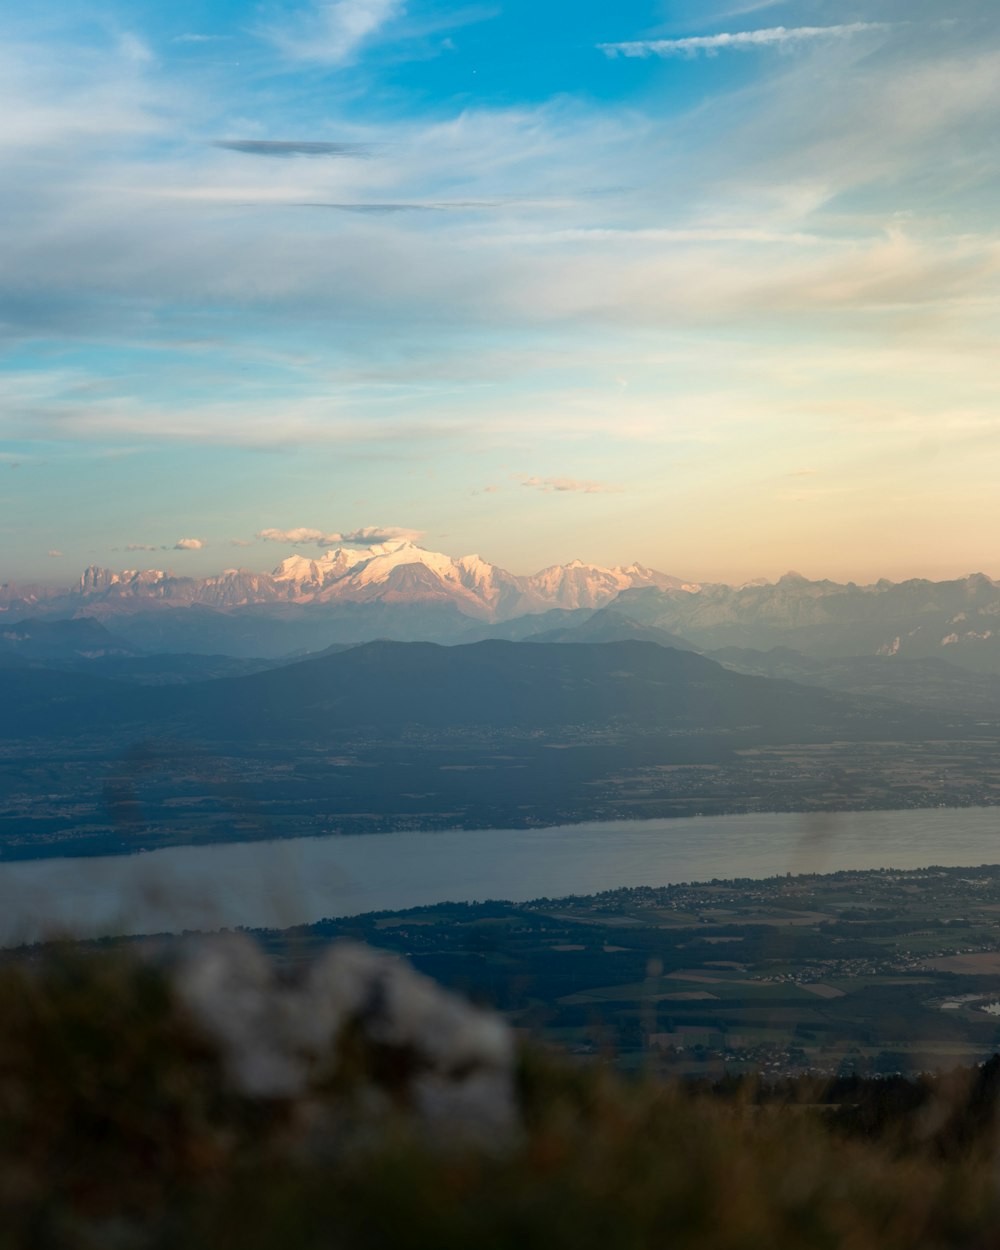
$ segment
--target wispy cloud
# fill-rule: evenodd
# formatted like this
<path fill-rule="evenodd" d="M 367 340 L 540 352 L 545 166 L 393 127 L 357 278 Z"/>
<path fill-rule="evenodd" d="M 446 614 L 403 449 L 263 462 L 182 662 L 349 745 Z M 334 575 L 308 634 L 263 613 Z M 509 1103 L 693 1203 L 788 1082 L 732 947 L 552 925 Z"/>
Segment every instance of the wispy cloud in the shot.
<path fill-rule="evenodd" d="M 780 4 L 787 3 L 787 0 L 743 0 L 743 2 L 727 5 L 725 12 L 716 15 L 717 19 L 739 16 L 769 8 L 773 8 Z"/>
<path fill-rule="evenodd" d="M 279 543 L 285 545 L 335 546 L 340 542 L 340 535 L 336 533 L 325 534 L 317 529 L 306 527 L 298 527 L 290 529 L 266 528 L 256 533 L 255 537 L 263 541 Z"/>
<path fill-rule="evenodd" d="M 726 50 L 745 50 L 765 47 L 784 46 L 818 40 L 850 37 L 858 34 L 889 29 L 889 23 L 854 22 L 849 24 L 821 27 L 777 27 L 738 32 L 723 32 L 718 34 L 665 40 L 643 40 L 603 43 L 597 46 L 609 57 L 646 58 L 651 56 L 666 57 L 692 57 L 702 53 L 711 56 Z"/>
<path fill-rule="evenodd" d="M 368 145 L 358 143 L 298 140 L 228 139 L 213 142 L 214 147 L 243 154 L 273 158 L 308 157 L 363 157 L 371 154 L 372 148 Z"/>
<path fill-rule="evenodd" d="M 495 208 L 502 203 L 498 200 L 470 200 L 471 201 L 435 202 L 305 202 L 294 205 L 298 207 L 328 209 L 361 214 L 384 215 L 411 212 L 455 212 Z"/>
<path fill-rule="evenodd" d="M 153 61 L 153 55 L 147 44 L 135 34 L 126 32 L 120 35 L 118 42 L 120 53 L 126 61 L 139 65 Z"/>
<path fill-rule="evenodd" d="M 274 528 L 263 529 L 254 536 L 260 540 L 295 546 L 316 546 L 326 548 L 344 545 L 351 546 L 373 546 L 395 541 L 416 541 L 423 537 L 423 531 L 401 527 L 366 526 L 352 531 L 326 533 L 315 528 L 299 527 L 285 530 Z"/>
<path fill-rule="evenodd" d="M 47 557 L 55 559 L 62 558 L 64 553 L 61 551 L 56 549 L 52 549 L 47 552 Z"/>
<path fill-rule="evenodd" d="M 203 540 L 192 538 L 183 538 L 172 544 L 131 543 L 124 545 L 123 550 L 129 553 L 166 551 L 195 551 L 204 549 L 207 545 Z M 119 547 L 113 547 L 112 550 L 117 551 Z"/>
<path fill-rule="evenodd" d="M 589 494 L 616 492 L 619 488 L 603 482 L 591 480 L 581 480 L 564 477 L 544 477 L 531 476 L 521 478 L 522 486 L 546 492 L 577 492 Z"/>
<path fill-rule="evenodd" d="M 387 24 L 404 15 L 405 7 L 402 0 L 335 0 L 331 3 L 316 0 L 297 13 L 289 24 L 267 26 L 261 31 L 283 54 L 293 60 L 337 66 L 350 62 L 361 46 L 370 40 Z"/>

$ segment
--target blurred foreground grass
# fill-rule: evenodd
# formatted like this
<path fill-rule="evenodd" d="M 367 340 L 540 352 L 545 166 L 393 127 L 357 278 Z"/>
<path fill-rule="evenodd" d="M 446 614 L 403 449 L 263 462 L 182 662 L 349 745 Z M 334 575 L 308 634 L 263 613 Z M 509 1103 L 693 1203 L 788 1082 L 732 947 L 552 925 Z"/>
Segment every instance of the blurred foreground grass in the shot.
<path fill-rule="evenodd" d="M 82 954 L 70 950 L 0 969 L 0 1248 L 251 1250 L 408 1250 L 534 1250 L 688 1250 L 882 1250 L 1000 1246 L 1000 1192 L 992 1067 L 917 1087 L 882 1085 L 879 1096 L 825 1111 L 807 1082 L 788 1089 L 785 1100 L 762 1100 L 747 1088 L 700 1090 L 624 1078 L 604 1066 L 581 1067 L 554 1055 L 525 1050 L 518 1063 L 521 1132 L 506 1142 L 430 1139 L 399 1100 L 375 1113 L 368 1097 L 372 1081 L 392 1084 L 380 1057 L 356 1041 L 296 1099 L 251 1099 L 232 1089 L 216 1046 L 181 1004 L 165 972 L 124 952 Z"/>

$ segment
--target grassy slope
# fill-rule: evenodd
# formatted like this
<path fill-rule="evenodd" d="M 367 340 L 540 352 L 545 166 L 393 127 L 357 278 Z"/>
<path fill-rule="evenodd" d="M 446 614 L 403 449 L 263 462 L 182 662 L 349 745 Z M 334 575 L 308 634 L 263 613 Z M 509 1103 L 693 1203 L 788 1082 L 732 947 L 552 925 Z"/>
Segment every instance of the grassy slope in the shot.
<path fill-rule="evenodd" d="M 404 1113 L 374 1122 L 352 1102 L 351 1080 L 317 1084 L 306 1103 L 261 1105 L 227 1092 L 217 1054 L 176 1004 L 163 976 L 121 954 L 69 955 L 30 964 L 8 964 L 0 980 L 0 1247 L 184 1247 L 189 1250 L 337 1247 L 453 1250 L 588 1249 L 798 1250 L 828 1247 L 877 1250 L 994 1245 L 998 1214 L 992 1120 L 961 1082 L 955 1096 L 969 1131 L 941 1134 L 948 1115 L 921 1113 L 929 1131 L 900 1145 L 873 1118 L 846 1135 L 830 1129 L 816 1110 L 763 1107 L 620 1078 L 602 1068 L 577 1069 L 554 1057 L 527 1055 L 521 1069 L 521 1097 L 526 1127 L 521 1143 L 505 1151 L 441 1146 L 429 1150 Z"/>

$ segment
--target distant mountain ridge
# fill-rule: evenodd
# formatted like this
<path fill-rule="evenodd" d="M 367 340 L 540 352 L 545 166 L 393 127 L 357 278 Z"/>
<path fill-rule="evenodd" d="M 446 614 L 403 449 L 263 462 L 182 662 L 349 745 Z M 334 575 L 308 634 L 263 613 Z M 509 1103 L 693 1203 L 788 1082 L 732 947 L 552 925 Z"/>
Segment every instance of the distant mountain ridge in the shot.
<path fill-rule="evenodd" d="M 124 640 L 114 635 L 96 620 L 86 617 L 77 619 L 38 620 L 30 618 L 0 625 L 0 663 L 11 657 L 31 661 L 41 661 L 71 657 L 83 660 L 113 657 L 133 657 L 137 651 Z"/>
<path fill-rule="evenodd" d="M 335 548 L 316 558 L 294 555 L 286 558 L 269 574 L 234 568 L 206 578 L 183 577 L 157 569 L 115 571 L 91 565 L 75 586 L 61 592 L 44 592 L 33 586 L 22 591 L 15 585 L 0 586 L 0 611 L 18 610 L 32 604 L 47 613 L 85 608 L 88 615 L 98 616 L 163 607 L 200 606 L 218 610 L 267 605 L 309 605 L 435 603 L 454 605 L 464 616 L 492 622 L 553 609 L 596 608 L 609 602 L 623 590 L 637 588 L 689 591 L 697 586 L 637 564 L 610 569 L 576 560 L 565 566 L 552 566 L 530 576 L 515 575 L 474 555 L 455 557 L 427 550 L 410 541 L 398 540 L 366 548 Z"/>
<path fill-rule="evenodd" d="M 7 713 L 0 721 L 0 737 L 131 727 L 142 737 L 219 738 L 252 742 L 319 742 L 375 729 L 394 737 L 415 726 L 455 732 L 471 726 L 487 734 L 516 728 L 531 732 L 563 727 L 677 734 L 679 744 L 706 734 L 721 734 L 742 742 L 818 740 L 844 734 L 868 736 L 882 732 L 914 737 L 920 714 L 883 699 L 861 699 L 785 680 L 739 673 L 703 656 L 638 639 L 575 645 L 489 641 L 450 647 L 427 643 L 374 642 L 254 673 L 151 690 L 82 673 L 0 668 L 0 694 Z"/>
<path fill-rule="evenodd" d="M 775 582 L 734 587 L 705 584 L 694 594 L 679 595 L 666 588 L 631 588 L 621 593 L 614 608 L 638 623 L 678 633 L 702 651 L 732 647 L 768 650 L 780 645 L 817 657 L 879 656 L 906 659 L 941 658 L 959 666 L 989 672 L 1000 672 L 1000 583 L 979 572 L 964 578 L 938 582 L 918 578 L 896 583 L 883 579 L 871 585 L 841 584 L 826 580 L 812 581 L 791 573 Z"/>
<path fill-rule="evenodd" d="M 0 586 L 0 629 L 25 620 L 90 617 L 105 623 L 121 644 L 144 651 L 273 658 L 376 639 L 462 643 L 491 637 L 566 642 L 638 638 L 705 652 L 734 648 L 768 651 L 781 646 L 814 658 L 876 657 L 919 661 L 938 658 L 964 669 L 1000 674 L 1000 583 L 981 573 L 941 583 L 923 579 L 862 585 L 809 579 L 792 572 L 774 582 L 754 581 L 737 586 L 688 582 L 638 564 L 608 568 L 577 560 L 530 575 L 516 575 L 475 555 L 452 557 L 400 540 L 366 548 L 335 548 L 315 558 L 290 555 L 269 573 L 234 568 L 202 579 L 156 570 L 87 569 L 74 587 L 59 591 L 37 587 Z"/>

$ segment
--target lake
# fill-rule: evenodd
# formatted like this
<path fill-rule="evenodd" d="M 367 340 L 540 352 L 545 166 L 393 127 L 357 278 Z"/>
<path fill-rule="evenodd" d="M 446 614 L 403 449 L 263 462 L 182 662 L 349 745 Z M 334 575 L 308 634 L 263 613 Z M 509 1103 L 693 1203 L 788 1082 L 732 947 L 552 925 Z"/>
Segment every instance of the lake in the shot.
<path fill-rule="evenodd" d="M 250 926 L 284 927 L 331 917 L 441 902 L 587 894 L 622 886 L 659 885 L 710 879 L 883 867 L 968 866 L 1000 862 L 1000 807 L 819 814 L 761 814 L 634 822 L 620 821 L 537 829 L 404 833 L 172 848 L 129 856 L 0 863 L 0 944 L 8 946 L 57 934 L 91 936 Z"/>

